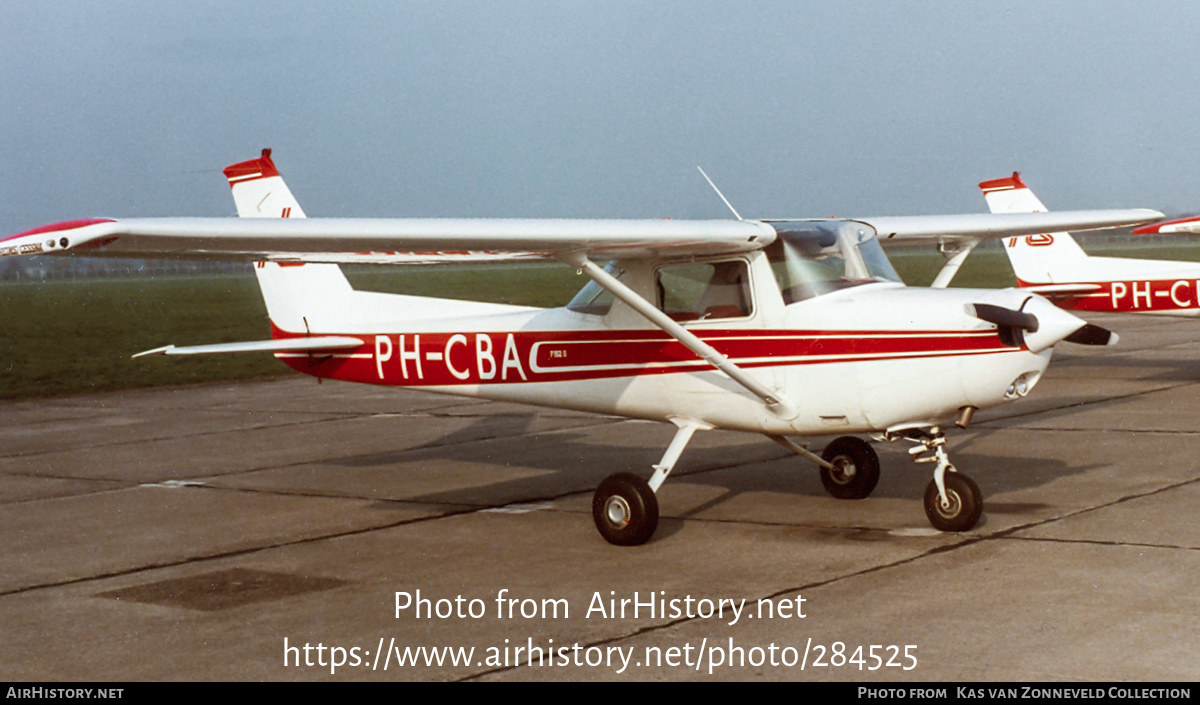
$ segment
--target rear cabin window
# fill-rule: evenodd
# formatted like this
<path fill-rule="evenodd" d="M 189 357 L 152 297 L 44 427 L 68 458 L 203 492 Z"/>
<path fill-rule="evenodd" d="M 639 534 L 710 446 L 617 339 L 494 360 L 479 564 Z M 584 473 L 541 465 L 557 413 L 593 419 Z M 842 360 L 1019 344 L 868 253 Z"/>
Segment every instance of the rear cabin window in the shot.
<path fill-rule="evenodd" d="M 658 307 L 675 321 L 688 321 L 748 317 L 752 312 L 748 268 L 745 261 L 735 261 L 690 263 L 661 267 L 657 272 Z"/>

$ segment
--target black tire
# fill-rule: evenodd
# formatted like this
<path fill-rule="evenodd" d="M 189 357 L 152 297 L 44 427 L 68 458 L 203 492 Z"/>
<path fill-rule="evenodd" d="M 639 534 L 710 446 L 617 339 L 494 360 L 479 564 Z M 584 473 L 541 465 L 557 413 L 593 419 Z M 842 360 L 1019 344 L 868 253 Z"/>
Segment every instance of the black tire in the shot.
<path fill-rule="evenodd" d="M 880 471 L 878 457 L 870 444 L 856 437 L 844 436 L 833 440 L 822 452 L 822 458 L 836 466 L 835 471 L 822 467 L 820 473 L 821 480 L 827 492 L 835 498 L 844 499 L 862 499 L 869 496 L 878 483 Z"/>
<path fill-rule="evenodd" d="M 933 526 L 939 530 L 949 532 L 957 532 L 968 531 L 976 525 L 983 512 L 983 501 L 982 494 L 975 482 L 969 478 L 956 472 L 945 472 L 944 481 L 949 507 L 941 507 L 936 481 L 931 481 L 926 490 L 924 500 L 927 517 Z"/>
<path fill-rule="evenodd" d="M 601 483 L 593 496 L 593 519 L 600 534 L 611 544 L 625 546 L 642 545 L 653 535 L 657 527 L 659 511 L 656 495 L 644 479 L 629 473 L 620 473 L 609 476 Z"/>

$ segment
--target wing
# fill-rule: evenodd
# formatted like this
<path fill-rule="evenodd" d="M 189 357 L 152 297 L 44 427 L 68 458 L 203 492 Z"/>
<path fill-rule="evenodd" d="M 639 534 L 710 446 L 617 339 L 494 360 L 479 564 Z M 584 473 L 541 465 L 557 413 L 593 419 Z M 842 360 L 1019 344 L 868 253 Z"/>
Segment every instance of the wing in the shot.
<path fill-rule="evenodd" d="M 1050 232 L 1095 230 L 1139 225 L 1161 219 L 1160 211 L 1148 209 L 1116 209 L 1110 210 L 1067 211 L 1031 213 L 993 213 L 923 216 L 892 216 L 857 219 L 872 226 L 883 244 L 963 243 L 1023 235 L 1032 235 Z"/>
<path fill-rule="evenodd" d="M 125 256 L 164 255 L 274 261 L 396 263 L 434 261 L 447 254 L 475 259 L 522 257 L 559 260 L 582 254 L 595 258 L 679 257 L 740 252 L 764 248 L 777 238 L 776 229 L 797 221 L 669 220 L 471 219 L 310 218 L 304 219 L 152 218 L 117 220 L 103 219 L 71 221 L 50 225 L 0 239 L 0 256 L 47 254 L 63 252 Z M 904 216 L 849 219 L 872 228 L 885 243 L 963 242 L 1067 230 L 1085 230 L 1125 226 L 1160 220 L 1163 214 L 1149 209 L 1041 213 Z"/>
<path fill-rule="evenodd" d="M 867 219 L 876 229 L 883 243 L 901 246 L 926 243 L 935 243 L 947 259 L 930 286 L 936 288 L 948 286 L 970 252 L 984 240 L 1062 232 L 1059 242 L 1074 245 L 1065 231 L 1070 230 L 1081 231 L 1121 227 L 1150 222 L 1158 212 L 1146 209 L 1062 212 L 1051 214 L 1014 173 L 1012 177 L 980 183 L 992 213 L 954 216 L 911 217 Z M 1035 225 L 1034 230 L 1027 229 L 1026 225 Z M 1012 259 L 1013 253 L 1006 248 L 1006 252 Z"/>
<path fill-rule="evenodd" d="M 574 252 L 596 257 L 654 257 L 727 253 L 758 249 L 775 240 L 776 232 L 765 223 L 749 221 L 514 219 L 400 219 L 308 218 L 304 219 L 154 218 L 146 219 L 70 221 L 43 227 L 0 240 L 0 256 L 82 251 L 86 254 L 212 256 L 235 259 L 324 262 L 368 261 L 373 262 L 434 261 L 421 258 L 449 254 L 512 254 L 544 259 L 559 259 Z"/>

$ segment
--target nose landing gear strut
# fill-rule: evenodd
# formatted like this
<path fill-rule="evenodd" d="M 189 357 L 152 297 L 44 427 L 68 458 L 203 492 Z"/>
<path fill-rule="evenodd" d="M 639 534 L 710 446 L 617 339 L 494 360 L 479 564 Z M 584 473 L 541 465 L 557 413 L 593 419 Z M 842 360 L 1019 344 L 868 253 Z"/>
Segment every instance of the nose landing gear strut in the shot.
<path fill-rule="evenodd" d="M 937 425 L 927 429 L 909 429 L 894 435 L 889 434 L 889 440 L 901 438 L 917 444 L 908 451 L 915 463 L 935 463 L 933 478 L 925 490 L 924 501 L 926 514 L 931 524 L 940 531 L 955 532 L 967 531 L 975 526 L 982 514 L 983 508 L 983 496 L 976 483 L 966 475 L 959 473 L 950 461 L 945 449 L 945 435 Z"/>

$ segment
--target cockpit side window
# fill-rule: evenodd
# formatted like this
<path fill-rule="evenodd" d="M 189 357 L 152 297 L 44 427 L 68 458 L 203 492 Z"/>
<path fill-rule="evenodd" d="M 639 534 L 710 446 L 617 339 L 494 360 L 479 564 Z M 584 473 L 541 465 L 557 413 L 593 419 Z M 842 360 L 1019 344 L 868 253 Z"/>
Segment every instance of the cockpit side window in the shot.
<path fill-rule="evenodd" d="M 615 298 L 613 294 L 593 280 L 589 280 L 587 284 L 576 294 L 567 306 L 568 309 L 579 313 L 603 316 L 610 312 Z M 617 266 L 615 262 L 610 262 L 605 266 L 604 270 L 619 280 L 624 276 L 625 271 Z"/>
<path fill-rule="evenodd" d="M 674 320 L 683 321 L 746 317 L 751 315 L 753 310 L 747 262 L 740 260 L 716 262 L 697 262 L 665 266 L 658 269 L 656 275 L 659 308 Z"/>

